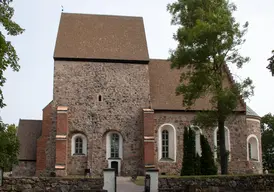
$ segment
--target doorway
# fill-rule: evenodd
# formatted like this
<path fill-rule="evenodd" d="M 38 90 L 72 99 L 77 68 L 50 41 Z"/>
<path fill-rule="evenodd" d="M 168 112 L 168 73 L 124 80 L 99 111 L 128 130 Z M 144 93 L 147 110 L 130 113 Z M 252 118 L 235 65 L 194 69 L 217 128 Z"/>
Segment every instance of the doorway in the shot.
<path fill-rule="evenodd" d="M 116 161 L 112 161 L 111 164 L 111 168 L 115 169 L 115 173 L 117 177 L 118 174 L 118 162 Z"/>

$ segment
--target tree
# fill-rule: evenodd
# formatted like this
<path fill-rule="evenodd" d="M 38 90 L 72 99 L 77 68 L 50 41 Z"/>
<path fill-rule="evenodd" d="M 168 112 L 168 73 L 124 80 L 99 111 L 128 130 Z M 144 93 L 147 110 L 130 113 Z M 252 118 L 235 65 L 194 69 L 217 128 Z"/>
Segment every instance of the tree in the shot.
<path fill-rule="evenodd" d="M 265 115 L 261 118 L 261 131 L 262 137 L 261 135 L 262 145 L 262 150 L 263 166 L 265 169 L 269 169 L 274 170 L 274 115 L 273 115 L 270 113 Z"/>
<path fill-rule="evenodd" d="M 4 32 L 9 36 L 16 36 L 23 33 L 24 29 L 23 29 L 16 23 L 12 20 L 12 18 L 14 14 L 14 9 L 9 4 L 13 1 L 11 0 L 1 0 L 0 3 L 0 23 L 4 30 L 0 30 L 0 87 L 3 87 L 4 83 L 5 83 L 6 79 L 4 76 L 4 71 L 9 67 L 10 67 L 15 71 L 19 71 L 20 67 L 18 63 L 19 59 L 17 55 L 16 51 L 11 42 L 6 39 Z M 0 89 L 0 108 L 3 108 L 5 105 L 3 101 L 4 99 L 3 94 L 1 88 Z"/>
<path fill-rule="evenodd" d="M 261 133 L 262 133 L 266 130 L 270 130 L 274 131 L 274 115 L 273 115 L 270 113 L 269 113 L 265 115 L 261 118 Z"/>
<path fill-rule="evenodd" d="M 225 131 L 224 124 L 227 119 L 233 112 L 236 109 L 239 99 L 240 94 L 244 100 L 253 94 L 252 80 L 249 77 L 242 82 L 235 83 L 230 86 L 224 86 L 223 79 L 227 77 L 228 64 L 235 64 L 238 68 L 242 67 L 244 63 L 248 62 L 250 58 L 241 56 L 239 52 L 239 48 L 245 41 L 243 37 L 247 31 L 248 25 L 248 21 L 243 25 L 243 29 L 240 28 L 240 24 L 236 22 L 232 14 L 236 9 L 236 6 L 226 0 L 178 0 L 166 7 L 172 16 L 171 24 L 179 27 L 176 34 L 174 34 L 174 38 L 178 43 L 177 49 L 170 52 L 171 68 L 185 69 L 181 76 L 180 83 L 175 92 L 183 95 L 183 106 L 191 107 L 198 98 L 205 97 L 211 94 L 212 96 L 210 101 L 212 105 L 212 109 L 198 113 L 195 119 L 195 123 L 201 127 L 207 127 L 218 126 L 220 131 L 220 145 L 221 167 L 221 174 L 228 174 L 228 166 L 227 155 L 225 145 Z"/>
<path fill-rule="evenodd" d="M 213 153 L 207 140 L 203 135 L 200 136 L 202 153 L 200 160 L 201 174 L 204 175 L 216 175 L 217 173 L 217 167 L 216 167 L 213 155 Z"/>
<path fill-rule="evenodd" d="M 184 149 L 182 166 L 181 175 L 195 175 L 195 135 L 193 130 L 187 127 L 185 127 L 184 130 Z"/>
<path fill-rule="evenodd" d="M 4 167 L 4 170 L 7 171 L 11 171 L 12 167 L 13 164 L 17 164 L 18 160 L 17 158 L 19 151 L 19 142 L 18 138 L 16 134 L 17 130 L 17 127 L 13 124 L 9 125 L 5 124 L 2 122 L 0 122 L 0 167 Z"/>
<path fill-rule="evenodd" d="M 268 64 L 267 69 L 269 69 L 272 74 L 273 77 L 274 75 L 274 50 L 272 50 L 272 55 L 269 59 L 268 57 L 269 65 Z"/>

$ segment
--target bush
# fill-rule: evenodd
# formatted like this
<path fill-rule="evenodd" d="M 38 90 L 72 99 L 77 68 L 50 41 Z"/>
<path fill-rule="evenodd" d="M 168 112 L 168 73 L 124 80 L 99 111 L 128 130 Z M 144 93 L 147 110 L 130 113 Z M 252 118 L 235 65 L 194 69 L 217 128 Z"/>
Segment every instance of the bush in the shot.
<path fill-rule="evenodd" d="M 194 171 L 195 175 L 200 175 L 201 173 L 201 158 L 199 154 L 197 154 L 195 155 L 194 166 Z"/>
<path fill-rule="evenodd" d="M 200 162 L 199 157 L 196 156 L 195 145 L 195 134 L 193 130 L 187 127 L 185 127 L 184 130 L 184 146 L 183 161 L 182 165 L 181 176 L 184 175 L 192 175 L 199 174 L 200 164 Z"/>
<path fill-rule="evenodd" d="M 216 175 L 217 173 L 217 167 L 216 167 L 212 151 L 209 144 L 207 140 L 204 136 L 205 135 L 201 135 L 200 140 L 201 138 L 201 144 L 202 154 L 200 160 L 201 174 L 204 175 Z"/>

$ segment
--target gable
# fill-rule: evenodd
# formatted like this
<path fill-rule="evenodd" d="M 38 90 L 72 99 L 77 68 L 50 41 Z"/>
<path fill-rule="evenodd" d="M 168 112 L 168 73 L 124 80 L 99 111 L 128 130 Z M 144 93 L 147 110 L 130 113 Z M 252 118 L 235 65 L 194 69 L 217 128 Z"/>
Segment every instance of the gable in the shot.
<path fill-rule="evenodd" d="M 54 55 L 54 59 L 77 59 L 116 60 L 123 60 L 142 61 L 148 63 L 149 59 L 143 19 L 139 17 L 115 16 L 103 15 L 81 14 L 62 13 L 59 26 Z"/>
<path fill-rule="evenodd" d="M 151 105 L 153 109 L 158 110 L 186 110 L 188 109 L 183 106 L 183 96 L 181 95 L 176 96 L 175 92 L 176 88 L 179 84 L 180 80 L 180 76 L 184 69 L 170 69 L 171 62 L 166 60 L 159 60 L 151 59 L 149 65 L 150 90 L 151 100 Z M 208 110 L 213 108 L 210 103 L 210 95 L 196 100 L 196 102 L 187 110 Z M 234 82 L 228 68 L 226 68 L 227 76 L 224 81 L 224 85 L 229 86 Z M 239 96 L 238 106 L 235 111 L 245 111 L 245 104 L 243 100 Z"/>

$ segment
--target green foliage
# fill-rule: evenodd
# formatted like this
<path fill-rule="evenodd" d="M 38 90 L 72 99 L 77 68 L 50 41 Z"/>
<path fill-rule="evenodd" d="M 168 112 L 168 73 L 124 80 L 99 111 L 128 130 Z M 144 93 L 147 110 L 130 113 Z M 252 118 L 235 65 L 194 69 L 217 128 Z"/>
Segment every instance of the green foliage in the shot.
<path fill-rule="evenodd" d="M 5 70 L 9 67 L 11 67 L 14 71 L 18 71 L 19 67 L 18 63 L 19 59 L 16 53 L 16 51 L 11 42 L 6 39 L 5 34 L 9 36 L 16 36 L 23 33 L 24 29 L 23 29 L 16 23 L 12 20 L 12 18 L 14 14 L 14 9 L 9 4 L 13 1 L 11 0 L 4 0 L 0 1 L 0 23 L 4 30 L 1 29 L 0 34 L 0 87 L 3 87 L 4 83 L 5 83 L 6 79 L 3 74 Z M 5 105 L 3 101 L 3 94 L 1 88 L 0 91 L 0 108 L 4 107 Z"/>
<path fill-rule="evenodd" d="M 269 113 L 265 115 L 261 118 L 261 130 L 262 134 L 265 130 L 270 130 L 274 131 L 274 115 L 273 115 L 270 113 Z"/>
<path fill-rule="evenodd" d="M 18 160 L 17 158 L 19 151 L 19 142 L 18 138 L 16 134 L 17 130 L 17 128 L 14 124 L 8 125 L 1 122 L 0 123 L 0 167 L 4 167 L 4 170 L 7 171 L 11 171 L 12 167 L 13 164 L 17 164 Z"/>
<path fill-rule="evenodd" d="M 269 58 L 268 59 L 269 63 L 267 67 L 267 69 L 269 69 L 272 74 L 273 77 L 274 75 L 274 50 L 272 50 L 272 56 Z"/>
<path fill-rule="evenodd" d="M 274 169 L 274 115 L 273 115 L 270 113 L 265 115 L 261 118 L 261 133 L 262 151 L 263 167 L 266 169 Z"/>
<path fill-rule="evenodd" d="M 194 160 L 194 171 L 195 175 L 200 175 L 201 173 L 201 159 L 200 155 L 196 153 Z"/>
<path fill-rule="evenodd" d="M 202 127 L 210 127 L 218 125 L 222 133 L 220 145 L 221 147 L 221 165 L 223 174 L 227 174 L 227 163 L 225 159 L 224 123 L 228 116 L 236 109 L 240 95 L 245 99 L 253 94 L 252 80 L 248 78 L 241 82 L 234 83 L 231 87 L 225 87 L 223 83 L 224 78 L 227 78 L 228 64 L 234 64 L 240 69 L 244 63 L 249 62 L 249 57 L 243 57 L 239 52 L 240 47 L 246 41 L 243 38 L 247 31 L 248 25 L 248 21 L 243 25 L 241 30 L 240 25 L 231 14 L 237 9 L 235 5 L 226 0 L 178 0 L 173 3 L 168 5 L 167 9 L 172 14 L 172 24 L 179 27 L 176 34 L 174 34 L 174 38 L 178 43 L 177 48 L 171 52 L 170 59 L 172 63 L 171 67 L 179 69 L 183 68 L 185 69 L 181 76 L 180 83 L 176 90 L 176 94 L 183 94 L 183 106 L 191 107 L 198 98 L 207 97 L 210 93 L 212 96 L 211 100 L 212 108 L 210 111 L 199 112 L 194 122 Z"/>
<path fill-rule="evenodd" d="M 205 138 L 202 134 L 200 138 L 201 142 L 202 155 L 201 157 L 196 153 L 195 144 L 195 133 L 191 128 L 185 127 L 184 130 L 184 146 L 183 161 L 182 165 L 181 176 L 200 175 L 212 175 L 217 174 L 217 168 L 215 165 L 213 154 L 206 138 Z"/>
<path fill-rule="evenodd" d="M 201 142 L 202 154 L 200 159 L 201 163 L 200 162 L 201 170 L 201 174 L 204 175 L 216 175 L 217 173 L 217 168 L 214 161 L 214 157 L 211 149 L 209 144 L 207 140 L 204 136 L 205 135 L 201 135 L 200 138 Z"/>
<path fill-rule="evenodd" d="M 184 147 L 183 162 L 182 166 L 181 175 L 194 175 L 195 173 L 194 168 L 195 162 L 194 164 L 195 154 L 195 135 L 193 131 L 187 127 L 185 127 L 184 130 Z"/>

